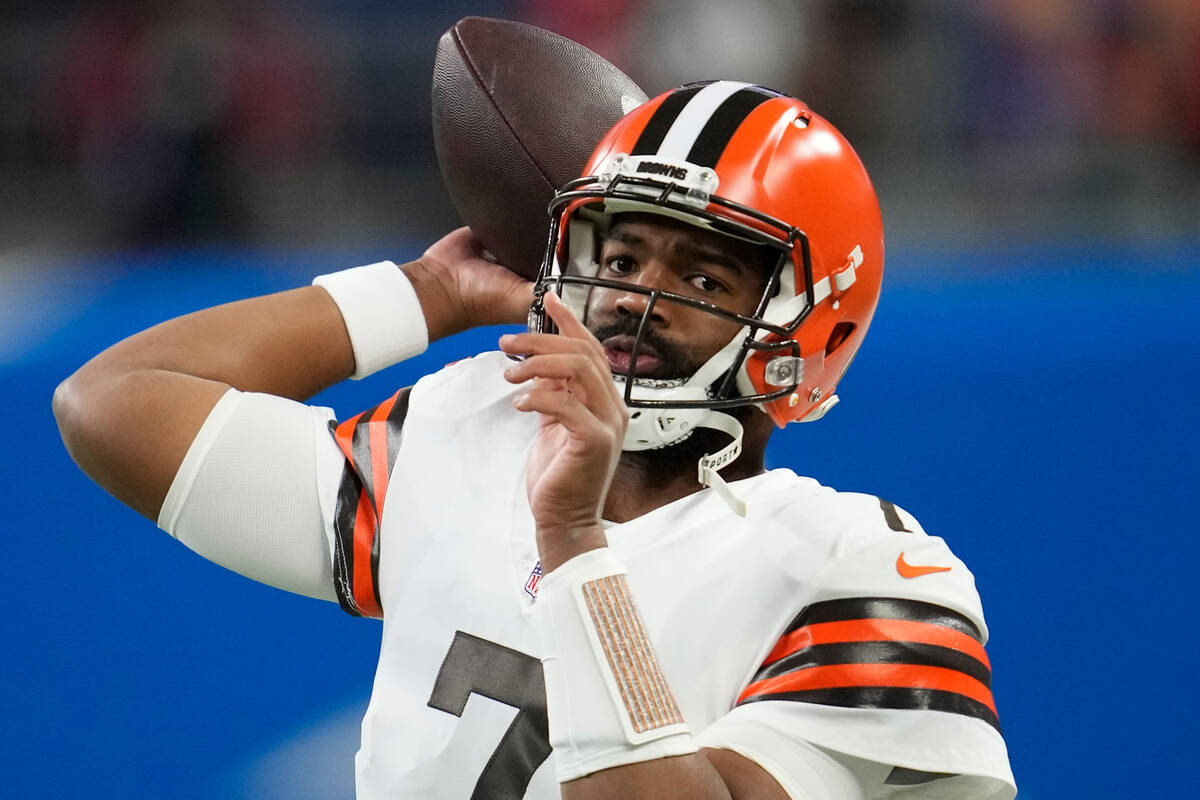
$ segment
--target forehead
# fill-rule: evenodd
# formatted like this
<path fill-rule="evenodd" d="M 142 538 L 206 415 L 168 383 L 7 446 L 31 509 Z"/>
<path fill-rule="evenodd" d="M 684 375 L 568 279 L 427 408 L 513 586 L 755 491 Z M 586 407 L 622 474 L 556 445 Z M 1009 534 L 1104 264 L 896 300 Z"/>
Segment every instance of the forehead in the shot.
<path fill-rule="evenodd" d="M 741 240 L 668 217 L 647 213 L 623 213 L 615 216 L 612 225 L 602 236 L 603 241 L 615 241 L 634 246 L 650 248 L 693 259 L 714 259 L 722 263 L 732 262 L 756 273 L 770 271 L 777 262 L 781 252 L 770 247 Z"/>
<path fill-rule="evenodd" d="M 662 241 L 667 242 L 679 240 L 686 240 L 723 250 L 737 242 L 728 237 L 673 218 L 649 213 L 636 213 L 628 212 L 615 215 L 610 226 L 603 236 L 607 239 L 637 238 L 655 242 Z"/>

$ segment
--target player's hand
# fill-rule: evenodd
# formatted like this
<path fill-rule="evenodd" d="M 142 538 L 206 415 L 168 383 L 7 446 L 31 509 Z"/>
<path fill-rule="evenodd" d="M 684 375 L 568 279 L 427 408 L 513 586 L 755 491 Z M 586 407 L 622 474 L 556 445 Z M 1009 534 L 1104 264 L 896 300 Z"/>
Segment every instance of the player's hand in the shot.
<path fill-rule="evenodd" d="M 521 324 L 525 322 L 532 302 L 532 284 L 508 269 L 484 258 L 482 244 L 467 227 L 453 231 L 429 247 L 421 258 L 404 267 L 421 301 L 432 340 L 478 326 L 501 324 Z"/>
<path fill-rule="evenodd" d="M 547 573 L 576 554 L 606 545 L 601 519 L 606 494 L 621 453 L 629 413 L 615 384 L 602 346 L 556 295 L 547 292 L 544 300 L 547 313 L 558 327 L 560 334 L 518 334 L 501 337 L 500 346 L 505 352 L 527 357 L 506 370 L 505 377 L 511 382 L 525 385 L 513 402 L 518 410 L 540 414 L 540 428 L 528 465 L 527 488 L 531 510 L 537 525 L 538 546 L 543 568 Z"/>

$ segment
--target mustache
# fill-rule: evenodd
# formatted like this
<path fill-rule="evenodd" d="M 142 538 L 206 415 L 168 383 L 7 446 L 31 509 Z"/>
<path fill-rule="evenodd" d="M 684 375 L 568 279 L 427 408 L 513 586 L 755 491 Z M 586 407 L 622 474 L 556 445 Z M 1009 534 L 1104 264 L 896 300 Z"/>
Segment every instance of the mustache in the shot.
<path fill-rule="evenodd" d="M 681 346 L 661 335 L 648 324 L 640 343 L 652 349 L 660 356 L 660 361 L 656 368 L 648 373 L 638 375 L 639 378 L 648 378 L 669 380 L 689 377 L 699 366 L 684 350 Z M 612 320 L 600 323 L 591 329 L 592 334 L 601 342 L 615 336 L 623 336 L 636 337 L 641 319 L 640 317 L 618 317 Z"/>

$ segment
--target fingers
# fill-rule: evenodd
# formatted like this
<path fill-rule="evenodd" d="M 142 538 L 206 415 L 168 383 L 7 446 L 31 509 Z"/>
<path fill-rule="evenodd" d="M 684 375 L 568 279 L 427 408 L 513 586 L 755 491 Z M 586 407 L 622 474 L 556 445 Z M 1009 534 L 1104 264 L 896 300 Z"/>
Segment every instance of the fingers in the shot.
<path fill-rule="evenodd" d="M 577 433 L 587 433 L 598 425 L 621 434 L 628 419 L 628 411 L 612 377 L 610 365 L 601 345 L 557 296 L 547 292 L 545 299 L 547 311 L 559 326 L 560 334 L 512 334 L 501 337 L 500 346 L 505 353 L 525 356 L 524 360 L 509 366 L 504 373 L 506 379 L 515 384 L 532 382 L 530 388 L 514 400 L 515 407 L 523 411 L 536 411 L 554 418 Z"/>
<path fill-rule="evenodd" d="M 568 337 L 590 341 L 600 345 L 595 338 L 576 316 L 569 306 L 553 291 L 547 291 L 542 299 L 548 314 L 557 326 L 561 334 Z"/>
<path fill-rule="evenodd" d="M 585 354 L 607 365 L 607 358 L 604 353 L 603 348 L 591 333 L 572 316 L 564 316 L 567 325 L 573 325 L 569 332 L 563 330 L 560 324 L 559 334 L 548 334 L 528 333 L 508 334 L 500 337 L 499 344 L 501 349 L 510 355 L 529 356 L 553 353 L 576 353 Z M 570 310 L 556 298 L 549 303 L 558 303 L 558 308 L 562 313 L 570 315 Z M 545 298 L 554 297 L 550 293 L 546 293 Z M 548 303 L 547 310 L 553 307 Z"/>
<path fill-rule="evenodd" d="M 578 318 L 570 307 L 553 291 L 546 291 L 542 298 L 543 304 L 547 314 L 556 325 L 558 329 L 558 334 L 563 338 L 584 343 L 601 359 L 605 359 L 603 348 L 601 344 Z"/>
<path fill-rule="evenodd" d="M 591 400 L 612 403 L 624 414 L 625 408 L 621 394 L 611 376 L 611 368 L 603 349 L 595 339 L 580 325 L 590 340 L 585 340 L 564 335 L 522 333 L 502 336 L 499 343 L 503 352 L 526 357 L 523 361 L 508 368 L 504 374 L 510 382 L 519 383 L 539 377 L 566 379 L 577 378 L 581 380 Z"/>
<path fill-rule="evenodd" d="M 460 227 L 445 235 L 426 250 L 424 256 L 444 263 L 453 263 L 469 257 L 479 257 L 483 250 L 483 245 L 468 227 Z"/>
<path fill-rule="evenodd" d="M 622 424 L 626 415 L 626 410 L 609 372 L 605 369 L 601 371 L 590 356 L 582 354 L 553 354 L 532 357 L 505 370 L 505 378 L 514 384 L 533 380 L 536 387 L 552 383 L 555 387 L 591 410 L 597 416 L 614 424 Z"/>
<path fill-rule="evenodd" d="M 590 413 L 586 405 L 578 399 L 566 381 L 539 379 L 532 383 L 531 388 L 514 398 L 514 406 L 520 411 L 534 411 L 554 417 L 562 421 L 591 426 L 600 424 L 594 414 Z"/>
<path fill-rule="evenodd" d="M 595 359 L 597 366 L 606 374 L 611 374 L 607 356 L 602 345 L 573 312 L 554 292 L 548 291 L 543 296 L 543 303 L 548 314 L 558 327 L 558 334 L 519 334 L 501 337 L 500 344 L 502 350 L 512 355 L 528 356 L 556 352 L 566 352 L 587 353 Z"/>
<path fill-rule="evenodd" d="M 548 421 L 559 424 L 570 433 L 573 440 L 582 445 L 585 449 L 599 447 L 606 451 L 619 447 L 624 435 L 624 416 L 614 418 L 612 404 L 603 404 L 600 414 L 583 399 L 580 392 L 573 391 L 569 383 L 561 380 L 539 378 L 532 382 L 532 388 L 514 398 L 514 408 L 524 412 L 535 412 L 541 415 L 544 423 Z"/>

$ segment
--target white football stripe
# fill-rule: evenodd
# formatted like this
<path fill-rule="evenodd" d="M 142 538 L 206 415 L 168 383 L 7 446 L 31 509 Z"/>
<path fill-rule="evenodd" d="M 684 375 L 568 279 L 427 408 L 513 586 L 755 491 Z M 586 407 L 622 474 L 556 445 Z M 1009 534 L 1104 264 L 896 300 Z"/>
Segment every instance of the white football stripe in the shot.
<path fill-rule="evenodd" d="M 657 153 L 661 158 L 685 160 L 699 134 L 717 108 L 729 97 L 736 92 L 751 85 L 743 82 L 727 81 L 717 81 L 701 89 L 685 106 L 667 133 Z"/>

